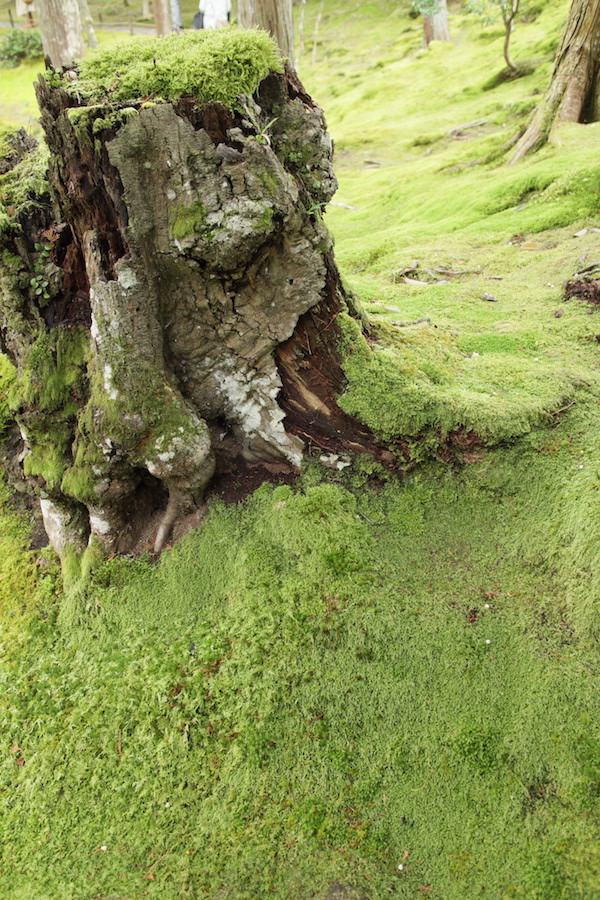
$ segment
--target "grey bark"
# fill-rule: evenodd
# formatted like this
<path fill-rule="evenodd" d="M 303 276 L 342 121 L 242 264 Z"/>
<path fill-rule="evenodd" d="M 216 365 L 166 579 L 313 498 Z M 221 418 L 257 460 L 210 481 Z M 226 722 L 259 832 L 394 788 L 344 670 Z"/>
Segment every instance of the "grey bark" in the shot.
<path fill-rule="evenodd" d="M 600 0 L 573 0 L 557 54 L 550 86 L 541 104 L 537 109 L 527 130 L 518 143 L 513 159 L 513 163 L 541 146 L 546 142 L 554 124 L 564 121 L 580 122 L 597 118 L 598 75 L 600 64 Z"/>
<path fill-rule="evenodd" d="M 181 11 L 180 4 L 179 0 L 170 0 L 170 7 L 172 26 L 173 28 L 178 30 L 183 27 L 183 23 Z"/>
<path fill-rule="evenodd" d="M 84 55 L 85 49 L 80 11 L 78 0 L 37 0 L 36 11 L 45 54 L 55 68 L 68 67 L 73 65 L 75 61 Z"/>
<path fill-rule="evenodd" d="M 424 45 L 427 47 L 432 40 L 447 41 L 451 41 L 448 21 L 447 4 L 447 0 L 439 0 L 438 6 L 438 10 L 432 14 L 423 16 L 424 40 Z"/>
<path fill-rule="evenodd" d="M 82 25 L 83 34 L 88 47 L 94 49 L 98 47 L 98 42 L 95 33 L 93 22 L 88 3 L 88 0 L 78 0 Z"/>
<path fill-rule="evenodd" d="M 293 66 L 294 58 L 294 41 L 292 0 L 238 0 L 238 21 L 241 26 L 246 28 L 259 27 L 270 33 L 281 51 L 282 55 L 290 61 Z"/>

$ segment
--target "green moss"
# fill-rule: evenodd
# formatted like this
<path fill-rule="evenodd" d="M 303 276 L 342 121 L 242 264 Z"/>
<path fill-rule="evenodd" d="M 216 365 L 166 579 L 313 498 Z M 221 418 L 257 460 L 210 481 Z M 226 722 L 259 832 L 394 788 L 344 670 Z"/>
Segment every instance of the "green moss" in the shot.
<path fill-rule="evenodd" d="M 80 387 L 87 360 L 89 333 L 86 329 L 61 326 L 49 331 L 40 327 L 40 332 L 27 357 L 20 385 L 20 402 L 41 412 L 49 413 L 61 410 L 69 417 L 77 410 L 77 405 L 73 398 L 73 393 Z"/>
<path fill-rule="evenodd" d="M 12 383 L 10 399 L 27 435 L 30 451 L 24 462 L 25 474 L 43 477 L 49 489 L 59 488 L 69 461 L 69 450 L 73 434 L 73 421 L 78 411 L 81 396 L 84 392 L 89 334 L 86 329 L 60 326 L 48 332 L 42 327 L 28 355 L 23 373 Z"/>
<path fill-rule="evenodd" d="M 13 418 L 9 404 L 9 393 L 16 378 L 16 370 L 5 355 L 0 354 L 0 442 L 5 435 Z"/>
<path fill-rule="evenodd" d="M 74 465 L 66 469 L 62 478 L 61 485 L 61 491 L 68 496 L 83 502 L 91 502 L 98 499 L 94 491 L 96 480 L 93 472 L 90 466 L 86 465 L 84 461 L 85 455 L 80 447 L 78 450 L 78 456 Z"/>
<path fill-rule="evenodd" d="M 21 216 L 29 210 L 42 204 L 49 205 L 49 189 L 47 179 L 48 151 L 44 143 L 40 143 L 38 147 L 29 153 L 7 173 L 0 176 L 0 235 L 17 225 Z"/>
<path fill-rule="evenodd" d="M 406 329 L 379 325 L 379 344 L 370 348 L 360 335 L 357 323 L 342 316 L 339 320 L 343 330 L 344 370 L 348 380 L 346 391 L 340 399 L 341 407 L 363 421 L 383 438 L 418 435 L 423 439 L 428 430 L 443 437 L 459 429 L 476 432 L 488 443 L 499 442 L 527 433 L 573 396 L 578 380 L 576 373 L 559 372 L 533 357 L 535 341 L 530 334 L 523 338 L 494 335 L 464 337 L 460 343 L 450 332 L 424 323 Z M 436 437 L 430 447 L 435 451 Z"/>
<path fill-rule="evenodd" d="M 116 100 L 130 100 L 159 96 L 167 100 L 175 100 L 182 96 L 192 96 L 201 101 L 219 101 L 230 107 L 235 107 L 238 95 L 253 93 L 264 78 L 272 71 L 282 71 L 282 62 L 273 42 L 265 32 L 233 29 L 220 31 L 190 32 L 170 35 L 164 38 L 146 38 L 118 46 L 109 50 L 92 53 L 80 65 L 80 79 L 73 91 L 98 100 L 108 95 Z"/>
<path fill-rule="evenodd" d="M 180 240 L 187 236 L 202 233 L 206 228 L 206 214 L 203 202 L 199 201 L 188 206 L 180 206 L 174 210 L 175 219 L 172 225 L 172 234 L 174 239 Z"/>

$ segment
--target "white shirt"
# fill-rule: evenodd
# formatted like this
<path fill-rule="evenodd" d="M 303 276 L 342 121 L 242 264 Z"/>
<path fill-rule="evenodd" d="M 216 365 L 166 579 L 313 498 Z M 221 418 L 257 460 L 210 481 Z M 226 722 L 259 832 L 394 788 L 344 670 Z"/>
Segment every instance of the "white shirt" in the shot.
<path fill-rule="evenodd" d="M 231 11 L 231 0 L 200 0 L 199 9 L 205 16 L 205 20 L 226 21 L 228 15 Z"/>

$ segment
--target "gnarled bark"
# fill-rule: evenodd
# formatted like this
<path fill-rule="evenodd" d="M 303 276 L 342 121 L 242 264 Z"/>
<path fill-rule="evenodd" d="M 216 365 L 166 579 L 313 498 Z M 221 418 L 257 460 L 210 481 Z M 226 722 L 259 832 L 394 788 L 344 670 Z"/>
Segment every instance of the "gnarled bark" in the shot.
<path fill-rule="evenodd" d="M 557 54 L 550 86 L 542 102 L 536 111 L 529 126 L 517 145 L 512 161 L 514 163 L 530 152 L 537 149 L 546 142 L 554 124 L 564 121 L 575 122 L 595 121 L 598 117 L 598 83 L 600 63 L 600 0 L 573 0 Z"/>
<path fill-rule="evenodd" d="M 77 106 L 73 96 L 40 80 L 37 91 L 50 154 L 49 178 L 59 221 L 32 222 L 15 285 L 21 319 L 10 318 L 6 292 L 2 304 L 4 345 L 17 364 L 23 389 L 17 416 L 28 453 L 24 468 L 41 492 L 43 517 L 56 550 L 95 539 L 107 552 L 126 552 L 134 546 L 145 520 L 159 512 L 155 550 L 161 549 L 176 519 L 199 505 L 224 447 L 234 445 L 243 458 L 297 470 L 307 446 L 327 454 L 369 452 L 386 465 L 395 465 L 395 457 L 363 426 L 341 411 L 335 399 L 344 388 L 337 318 L 346 305 L 321 211 L 336 190 L 331 145 L 322 116 L 289 69 L 285 75 L 270 75 L 238 114 L 217 103 L 198 104 L 188 97 L 176 103 L 136 104 L 129 107 Z M 52 249 L 42 274 L 47 305 L 23 286 L 48 251 L 34 251 L 35 224 Z M 58 383 L 52 394 L 39 382 Z"/>

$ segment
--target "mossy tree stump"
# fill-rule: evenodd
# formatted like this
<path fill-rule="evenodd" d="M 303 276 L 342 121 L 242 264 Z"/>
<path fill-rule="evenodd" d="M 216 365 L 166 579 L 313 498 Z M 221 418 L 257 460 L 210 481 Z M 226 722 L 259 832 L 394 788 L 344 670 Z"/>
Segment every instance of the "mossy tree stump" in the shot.
<path fill-rule="evenodd" d="M 48 174 L 55 214 L 23 216 L 10 237 L 16 272 L 11 289 L 27 327 L 11 320 L 4 290 L 3 342 L 19 369 L 18 419 L 26 446 L 25 470 L 39 486 L 46 529 L 58 552 L 96 540 L 107 553 L 130 551 L 148 517 L 162 510 L 154 549 L 161 549 L 176 519 L 199 504 L 221 453 L 297 468 L 309 444 L 324 452 L 369 452 L 385 462 L 392 458 L 367 429 L 339 409 L 336 399 L 345 384 L 339 355 L 337 315 L 347 307 L 321 211 L 335 191 L 331 144 L 321 110 L 311 101 L 291 71 L 283 71 L 275 55 L 253 90 L 229 104 L 188 95 L 153 102 L 135 95 L 121 99 L 113 89 L 99 89 L 91 97 L 85 67 L 80 82 L 54 76 L 40 79 L 37 90 L 50 157 Z M 243 38 L 248 54 L 257 34 L 246 33 Z M 172 55 L 177 53 L 177 38 L 169 38 Z M 119 84 L 119 60 L 116 56 L 114 79 Z M 218 52 L 217 36 L 208 39 Z"/>

